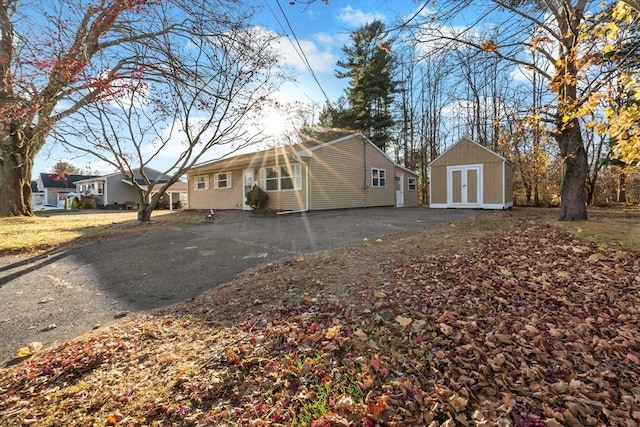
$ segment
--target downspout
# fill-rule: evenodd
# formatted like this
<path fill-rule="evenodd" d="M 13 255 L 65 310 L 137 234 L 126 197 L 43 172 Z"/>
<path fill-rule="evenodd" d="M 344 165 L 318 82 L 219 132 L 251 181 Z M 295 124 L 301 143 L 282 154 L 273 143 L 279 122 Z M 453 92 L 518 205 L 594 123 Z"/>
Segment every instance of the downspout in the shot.
<path fill-rule="evenodd" d="M 368 207 L 367 204 L 367 192 L 368 188 L 367 173 L 368 168 L 367 157 L 367 142 L 366 138 L 363 138 L 363 142 L 364 162 L 364 187 L 363 185 L 364 193 L 364 207 Z"/>
<path fill-rule="evenodd" d="M 305 185 L 306 187 L 305 192 L 306 202 L 305 211 L 309 211 L 310 207 L 309 194 L 310 196 L 309 185 L 309 171 L 310 159 L 307 164 L 305 166 L 305 181 L 306 181 Z"/>

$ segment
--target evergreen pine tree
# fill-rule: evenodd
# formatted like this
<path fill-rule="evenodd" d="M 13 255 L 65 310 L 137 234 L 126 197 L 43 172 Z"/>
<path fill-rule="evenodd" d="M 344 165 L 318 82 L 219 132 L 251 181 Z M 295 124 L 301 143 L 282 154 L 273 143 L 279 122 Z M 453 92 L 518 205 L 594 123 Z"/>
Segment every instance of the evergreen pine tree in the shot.
<path fill-rule="evenodd" d="M 388 43 L 384 40 L 385 30 L 384 25 L 381 21 L 377 20 L 364 26 L 352 33 L 351 38 L 352 44 L 343 46 L 343 51 L 346 57 L 346 61 L 340 61 L 336 64 L 347 71 L 337 71 L 337 77 L 350 79 L 347 91 L 348 108 L 343 111 L 343 117 L 339 120 L 341 127 L 358 130 L 365 134 L 381 149 L 385 150 L 391 135 L 391 129 L 394 124 L 391 108 L 393 101 L 393 95 L 397 90 L 397 84 L 392 77 L 395 65 L 395 60 Z"/>

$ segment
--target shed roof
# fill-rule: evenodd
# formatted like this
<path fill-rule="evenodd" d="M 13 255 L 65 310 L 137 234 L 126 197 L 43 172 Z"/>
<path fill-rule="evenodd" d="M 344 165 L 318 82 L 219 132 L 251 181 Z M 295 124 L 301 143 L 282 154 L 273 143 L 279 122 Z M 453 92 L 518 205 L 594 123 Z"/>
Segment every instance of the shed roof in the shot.
<path fill-rule="evenodd" d="M 430 167 L 438 163 L 445 161 L 448 156 L 453 152 L 461 148 L 465 145 L 470 145 L 479 149 L 498 160 L 503 162 L 510 163 L 508 159 L 492 150 L 486 147 L 481 145 L 474 141 L 468 138 L 464 137 L 460 139 L 441 154 L 429 163 Z"/>

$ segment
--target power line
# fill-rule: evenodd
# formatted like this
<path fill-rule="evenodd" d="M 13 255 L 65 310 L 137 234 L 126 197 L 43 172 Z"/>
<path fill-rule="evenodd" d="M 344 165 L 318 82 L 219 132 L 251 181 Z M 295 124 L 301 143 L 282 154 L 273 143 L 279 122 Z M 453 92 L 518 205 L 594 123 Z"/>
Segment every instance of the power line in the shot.
<path fill-rule="evenodd" d="M 288 28 L 295 41 L 295 44 L 291 39 L 291 38 L 275 14 L 267 2 L 269 0 L 263 0 L 282 29 L 285 33 L 285 35 L 302 61 L 321 91 L 328 105 L 331 105 L 331 102 L 315 73 L 298 39 L 284 10 L 281 5 L 279 0 L 276 2 L 281 13 L 284 18 Z"/>

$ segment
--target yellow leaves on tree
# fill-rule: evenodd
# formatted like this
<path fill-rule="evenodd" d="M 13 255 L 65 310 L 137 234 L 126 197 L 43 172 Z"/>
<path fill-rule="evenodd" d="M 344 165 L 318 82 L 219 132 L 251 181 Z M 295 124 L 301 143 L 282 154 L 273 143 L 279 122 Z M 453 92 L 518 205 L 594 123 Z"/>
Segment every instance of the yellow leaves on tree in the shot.
<path fill-rule="evenodd" d="M 621 106 L 615 111 L 607 111 L 608 115 L 609 133 L 611 137 L 615 142 L 613 149 L 616 156 L 627 164 L 640 166 L 640 109 L 636 103 L 628 106 Z"/>

